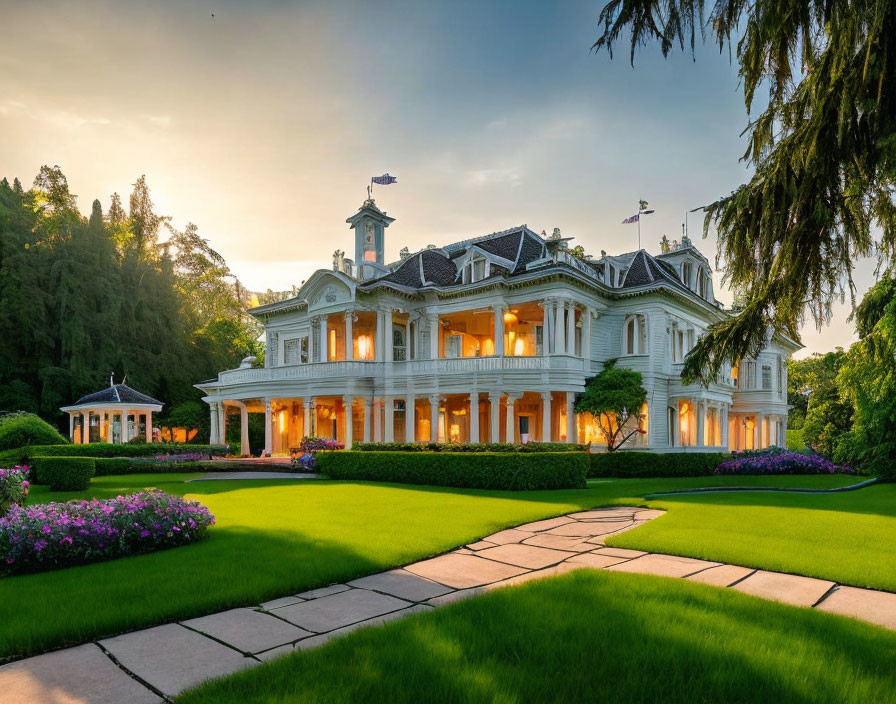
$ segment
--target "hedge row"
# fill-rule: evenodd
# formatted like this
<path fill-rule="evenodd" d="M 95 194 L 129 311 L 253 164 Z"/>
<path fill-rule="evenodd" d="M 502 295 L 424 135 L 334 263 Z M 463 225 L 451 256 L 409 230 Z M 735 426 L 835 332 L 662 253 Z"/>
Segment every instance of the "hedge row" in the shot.
<path fill-rule="evenodd" d="M 89 488 L 90 482 L 95 473 L 95 459 L 86 457 L 35 457 L 32 461 L 30 472 L 31 481 L 37 484 L 44 484 L 49 485 L 51 491 L 82 491 Z"/>
<path fill-rule="evenodd" d="M 101 443 L 89 443 L 91 444 L 57 445 L 31 445 L 0 453 L 0 462 L 28 463 L 31 458 L 56 456 L 106 458 L 129 457 L 149 457 L 165 454 L 204 454 L 208 456 L 224 456 L 228 450 L 227 445 L 203 445 L 168 443 L 121 444 Z"/>
<path fill-rule="evenodd" d="M 531 490 L 585 488 L 589 457 L 584 453 L 560 452 L 556 453 L 442 452 L 372 452 L 344 451 L 317 455 L 317 469 L 334 479 L 350 479 L 482 489 L 507 490 Z"/>
<path fill-rule="evenodd" d="M 590 454 L 589 477 L 607 477 L 628 478 L 637 477 L 688 477 L 712 475 L 716 467 L 724 461 L 730 459 L 731 455 L 724 453 L 658 453 L 635 451 L 621 451 L 612 453 Z"/>
<path fill-rule="evenodd" d="M 236 472 L 257 471 L 261 472 L 276 471 L 292 471 L 290 466 L 275 466 L 246 462 L 186 461 L 182 462 L 172 461 L 161 461 L 157 462 L 128 458 L 96 458 L 96 476 L 143 474 L 187 473 L 192 472 Z"/>
<path fill-rule="evenodd" d="M 431 443 L 427 442 L 415 443 L 394 443 L 353 443 L 353 450 L 365 452 L 421 452 L 480 453 L 487 452 L 491 453 L 528 452 L 585 452 L 589 445 L 548 442 L 532 442 L 524 444 L 498 443 Z"/>

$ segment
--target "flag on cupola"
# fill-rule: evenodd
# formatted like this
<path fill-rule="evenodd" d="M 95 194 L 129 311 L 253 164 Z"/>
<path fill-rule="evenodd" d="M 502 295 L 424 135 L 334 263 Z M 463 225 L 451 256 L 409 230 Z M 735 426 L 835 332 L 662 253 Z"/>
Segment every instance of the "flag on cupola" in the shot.
<path fill-rule="evenodd" d="M 372 183 L 379 185 L 389 185 L 397 182 L 397 178 L 387 173 L 381 176 L 376 176 L 371 178 Z"/>

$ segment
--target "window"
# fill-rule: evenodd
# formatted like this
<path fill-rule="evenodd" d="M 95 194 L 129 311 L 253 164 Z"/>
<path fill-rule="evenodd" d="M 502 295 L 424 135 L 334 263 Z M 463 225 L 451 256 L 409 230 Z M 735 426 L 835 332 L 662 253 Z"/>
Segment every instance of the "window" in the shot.
<path fill-rule="evenodd" d="M 632 315 L 627 318 L 624 328 L 624 354 L 633 355 L 645 354 L 646 349 L 646 335 L 644 315 Z"/>
<path fill-rule="evenodd" d="M 738 382 L 739 370 L 739 363 L 732 366 L 731 371 L 732 384 L 735 388 L 739 388 Z"/>
<path fill-rule="evenodd" d="M 462 341 L 462 336 L 456 334 L 454 335 L 446 335 L 444 338 L 444 354 L 446 358 L 456 358 L 461 357 Z"/>
<path fill-rule="evenodd" d="M 486 258 L 480 255 L 473 255 L 470 259 L 464 266 L 462 272 L 462 283 L 471 283 L 479 281 L 486 278 L 490 273 L 490 264 Z"/>
<path fill-rule="evenodd" d="M 753 389 L 757 388 L 756 377 L 756 361 L 748 361 L 746 366 L 747 374 L 747 384 L 745 388 L 749 389 Z"/>
<path fill-rule="evenodd" d="M 698 269 L 697 276 L 697 292 L 700 297 L 706 298 L 707 294 L 706 287 L 706 274 L 702 268 Z"/>
<path fill-rule="evenodd" d="M 407 358 L 407 350 L 405 342 L 405 329 L 403 325 L 394 325 L 392 333 L 393 337 L 393 357 L 394 361 L 405 361 Z"/>
<path fill-rule="evenodd" d="M 309 338 L 306 336 L 301 338 L 300 353 L 300 360 L 303 364 L 309 362 Z"/>
<path fill-rule="evenodd" d="M 692 270 L 691 263 L 686 261 L 682 263 L 681 274 L 683 283 L 689 288 L 691 288 L 691 274 Z"/>
<path fill-rule="evenodd" d="M 292 338 L 284 341 L 284 365 L 291 365 L 298 364 L 300 361 L 301 340 L 307 338 Z"/>
<path fill-rule="evenodd" d="M 762 365 L 762 389 L 768 391 L 772 390 L 772 369 L 771 365 Z"/>
<path fill-rule="evenodd" d="M 779 396 L 783 398 L 784 380 L 784 367 L 783 362 L 780 356 L 777 359 L 777 391 Z"/>

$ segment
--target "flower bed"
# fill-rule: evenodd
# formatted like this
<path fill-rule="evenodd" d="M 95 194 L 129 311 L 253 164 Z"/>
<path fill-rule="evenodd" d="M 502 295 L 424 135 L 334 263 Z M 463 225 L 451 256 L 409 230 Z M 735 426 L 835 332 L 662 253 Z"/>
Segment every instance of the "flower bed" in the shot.
<path fill-rule="evenodd" d="M 8 574 L 40 571 L 138 554 L 187 544 L 203 537 L 208 527 L 214 524 L 214 517 L 204 506 L 158 490 L 152 490 L 102 501 L 98 500 L 47 503 L 26 507 L 13 505 L 6 516 L 0 519 L 0 574 Z"/>
<path fill-rule="evenodd" d="M 715 470 L 715 474 L 736 475 L 773 475 L 855 473 L 851 467 L 837 465 L 819 456 L 784 450 L 780 448 L 769 448 L 769 450 L 740 453 L 733 453 L 732 458 L 718 465 Z"/>
<path fill-rule="evenodd" d="M 0 468 L 0 517 L 6 514 L 10 507 L 14 505 L 22 505 L 27 497 L 29 484 L 27 480 L 28 472 L 28 468 L 23 466 L 17 466 L 10 469 L 6 469 Z"/>

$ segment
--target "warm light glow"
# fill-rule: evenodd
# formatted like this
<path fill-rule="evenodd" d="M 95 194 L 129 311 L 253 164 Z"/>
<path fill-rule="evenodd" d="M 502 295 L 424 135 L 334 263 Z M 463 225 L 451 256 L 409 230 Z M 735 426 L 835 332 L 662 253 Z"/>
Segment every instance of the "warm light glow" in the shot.
<path fill-rule="evenodd" d="M 358 355 L 360 359 L 365 360 L 371 359 L 371 350 L 372 352 L 371 338 L 367 335 L 362 335 L 358 337 Z"/>
<path fill-rule="evenodd" d="M 494 344 L 492 338 L 486 338 L 482 345 L 482 354 L 485 356 L 490 356 L 494 355 Z"/>
<path fill-rule="evenodd" d="M 682 402 L 680 408 L 680 415 L 684 415 L 688 413 L 690 409 L 689 403 L 687 402 Z"/>
<path fill-rule="evenodd" d="M 746 423 L 746 427 L 749 429 L 754 429 L 755 425 L 754 421 L 752 420 L 748 420 Z"/>
<path fill-rule="evenodd" d="M 286 428 L 286 415 L 284 411 L 280 411 L 278 415 L 279 415 L 279 428 L 281 433 L 285 432 Z"/>
<path fill-rule="evenodd" d="M 451 424 L 450 426 L 449 435 L 452 442 L 459 442 L 460 438 L 460 428 L 459 424 Z"/>
<path fill-rule="evenodd" d="M 564 441 L 567 437 L 567 417 L 565 413 L 561 413 L 559 417 L 559 425 L 558 430 L 560 439 Z"/>
<path fill-rule="evenodd" d="M 462 416 L 466 415 L 466 409 L 464 408 L 460 408 L 460 409 L 453 411 L 452 410 L 453 415 L 458 416 Z"/>
<path fill-rule="evenodd" d="M 513 349 L 513 356 L 523 356 L 525 347 L 523 338 L 517 338 L 514 344 Z"/>
<path fill-rule="evenodd" d="M 336 357 L 336 332 L 334 329 L 329 331 L 328 355 L 330 360 L 334 360 Z"/>
<path fill-rule="evenodd" d="M 511 311 L 506 311 L 503 315 L 503 319 L 506 324 L 515 324 L 518 320 L 518 316 Z"/>

